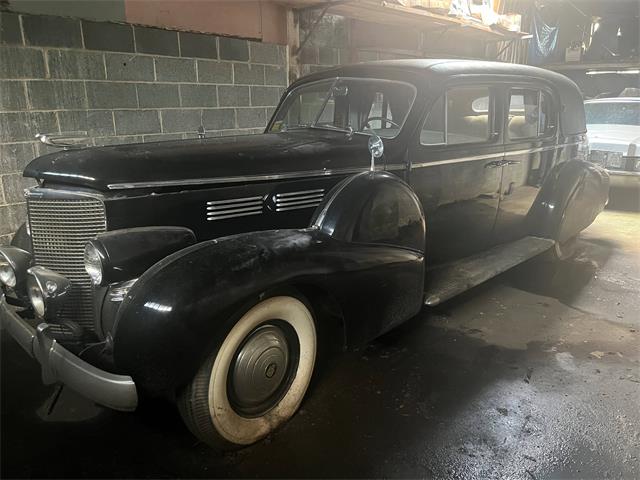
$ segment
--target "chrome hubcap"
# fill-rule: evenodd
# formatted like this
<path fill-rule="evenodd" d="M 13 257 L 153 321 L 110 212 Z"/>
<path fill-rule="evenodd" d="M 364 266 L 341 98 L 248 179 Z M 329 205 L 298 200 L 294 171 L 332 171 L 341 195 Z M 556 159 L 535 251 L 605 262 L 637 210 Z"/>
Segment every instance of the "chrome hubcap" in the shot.
<path fill-rule="evenodd" d="M 237 352 L 230 369 L 228 378 L 229 396 L 230 404 L 241 414 L 252 416 L 260 415 L 273 407 L 281 399 L 289 385 L 292 372 L 293 363 L 297 361 L 292 354 L 290 342 L 286 332 L 277 325 L 267 324 L 255 329 L 246 339 Z"/>

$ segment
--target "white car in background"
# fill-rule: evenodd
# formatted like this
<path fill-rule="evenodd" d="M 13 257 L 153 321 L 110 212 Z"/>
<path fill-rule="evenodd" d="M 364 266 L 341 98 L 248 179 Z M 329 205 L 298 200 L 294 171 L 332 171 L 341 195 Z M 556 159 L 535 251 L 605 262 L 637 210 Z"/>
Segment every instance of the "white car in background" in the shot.
<path fill-rule="evenodd" d="M 640 191 L 640 97 L 614 97 L 612 98 L 602 98 L 585 101 L 585 110 L 591 161 L 604 167 L 611 174 L 611 188 L 631 188 Z"/>

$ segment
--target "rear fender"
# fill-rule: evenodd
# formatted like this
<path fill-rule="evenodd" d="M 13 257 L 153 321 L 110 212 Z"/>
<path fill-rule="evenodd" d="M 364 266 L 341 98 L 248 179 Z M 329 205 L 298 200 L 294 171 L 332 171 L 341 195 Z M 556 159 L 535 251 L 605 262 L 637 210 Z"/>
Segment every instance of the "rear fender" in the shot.
<path fill-rule="evenodd" d="M 351 214 L 358 210 L 351 200 L 349 214 L 345 216 L 344 200 L 359 197 L 360 209 L 382 184 L 403 190 L 409 187 L 397 178 L 378 173 L 371 180 L 361 179 L 338 185 L 318 208 L 311 228 L 251 232 L 199 243 L 168 256 L 146 271 L 130 290 L 118 313 L 114 330 L 114 358 L 119 369 L 128 373 L 144 389 L 154 394 L 168 393 L 187 383 L 205 358 L 216 349 L 235 321 L 234 313 L 248 301 L 274 288 L 299 284 L 312 285 L 328 293 L 337 301 L 344 316 L 347 341 L 351 344 L 366 341 L 416 314 L 422 305 L 424 270 L 424 252 L 396 245 L 353 242 L 353 235 L 338 235 L 347 230 L 342 223 L 355 220 Z M 422 218 L 421 230 L 424 244 L 424 222 Z M 415 235 L 407 235 L 413 243 Z"/>
<path fill-rule="evenodd" d="M 604 208 L 608 199 L 609 185 L 609 176 L 605 170 L 588 162 L 577 160 L 572 160 L 556 166 L 545 181 L 531 210 L 528 219 L 531 234 L 546 238 L 550 238 L 562 243 L 571 238 L 590 225 Z"/>

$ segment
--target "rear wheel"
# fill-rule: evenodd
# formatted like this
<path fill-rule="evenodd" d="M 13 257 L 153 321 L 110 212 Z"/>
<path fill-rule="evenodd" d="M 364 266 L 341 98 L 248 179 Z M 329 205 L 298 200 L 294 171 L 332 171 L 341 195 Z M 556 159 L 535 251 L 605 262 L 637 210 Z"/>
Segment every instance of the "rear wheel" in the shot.
<path fill-rule="evenodd" d="M 292 296 L 275 296 L 261 301 L 243 314 L 227 334 L 219 348 L 210 355 L 199 370 L 193 380 L 178 397 L 178 407 L 186 424 L 197 437 L 212 446 L 219 448 L 229 448 L 251 444 L 265 437 L 293 415 L 302 401 L 310 382 L 316 358 L 316 332 L 314 318 L 309 308 L 300 300 Z"/>

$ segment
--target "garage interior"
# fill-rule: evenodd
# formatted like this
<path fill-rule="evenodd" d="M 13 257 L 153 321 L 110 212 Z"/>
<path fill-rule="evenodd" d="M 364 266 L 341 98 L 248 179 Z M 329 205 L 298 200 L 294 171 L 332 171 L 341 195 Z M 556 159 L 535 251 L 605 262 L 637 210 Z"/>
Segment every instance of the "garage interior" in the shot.
<path fill-rule="evenodd" d="M 6 478 L 230 477 L 636 478 L 640 477 L 640 186 L 611 190 L 608 207 L 579 237 L 576 255 L 553 266 L 533 259 L 434 308 L 426 308 L 412 320 L 363 347 L 325 358 L 298 413 L 272 436 L 250 447 L 220 455 L 190 435 L 172 404 L 157 400 L 143 403 L 135 413 L 117 413 L 88 401 L 67 388 L 40 385 L 40 368 L 1 330 L 1 477 Z M 68 136 L 92 146 L 262 133 L 287 86 L 299 77 L 342 64 L 408 58 L 463 58 L 529 64 L 562 73 L 577 83 L 586 99 L 626 94 L 640 96 L 640 7 L 636 1 L 558 0 L 457 1 L 453 0 L 295 0 L 253 1 L 103 0 L 69 1 L 0 0 L 0 245 L 8 245 L 27 215 L 22 191 L 36 183 L 21 176 L 29 160 L 56 150 L 34 139 L 36 132 Z M 533 28 L 542 21 L 553 38 L 540 40 Z M 454 15 L 452 7 L 472 5 L 474 13 Z"/>

